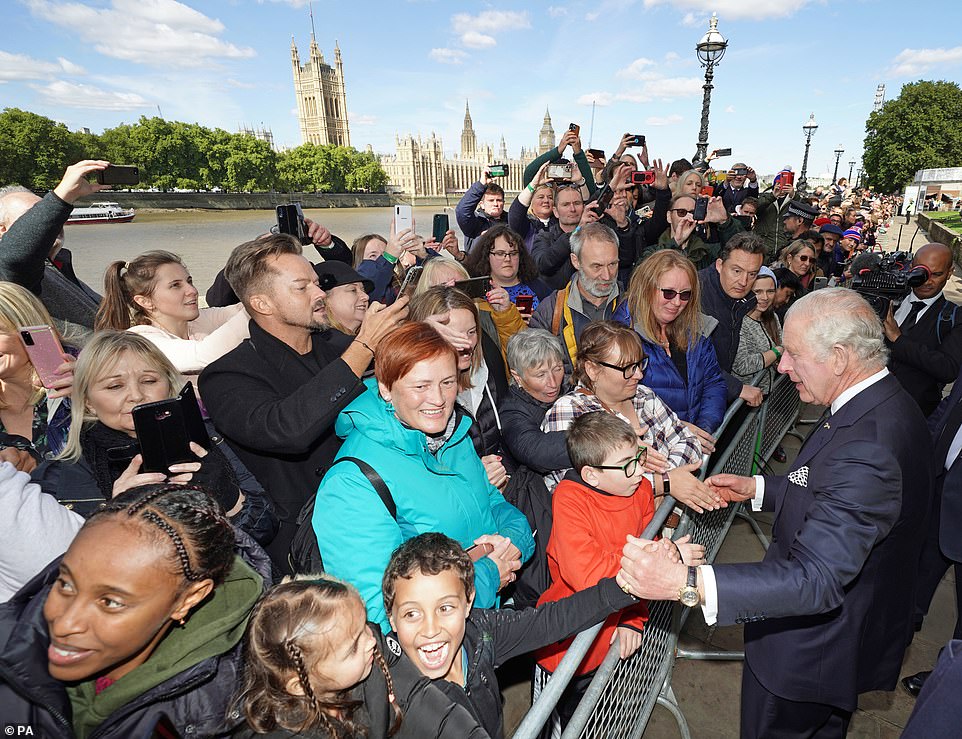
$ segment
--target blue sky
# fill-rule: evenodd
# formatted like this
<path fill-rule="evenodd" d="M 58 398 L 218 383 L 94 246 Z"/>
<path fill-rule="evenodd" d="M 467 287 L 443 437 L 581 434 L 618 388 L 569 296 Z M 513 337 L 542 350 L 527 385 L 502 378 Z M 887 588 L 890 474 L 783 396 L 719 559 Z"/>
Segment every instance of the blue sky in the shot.
<path fill-rule="evenodd" d="M 693 51 L 714 10 L 730 48 L 715 74 L 710 131 L 710 146 L 728 148 L 764 173 L 788 164 L 800 169 L 804 144 L 802 125 L 813 111 L 820 126 L 812 142 L 809 175 L 831 173 L 836 145 L 845 148 L 840 173 L 858 156 L 878 83 L 885 83 L 887 100 L 897 96 L 902 85 L 918 79 L 962 80 L 962 9 L 957 0 L 920 4 L 882 0 L 620 0 L 470 3 L 423 0 L 380 2 L 315 1 L 316 40 L 330 63 L 337 38 L 344 60 L 352 144 L 393 154 L 395 134 L 438 132 L 447 152 L 458 148 L 465 98 L 469 99 L 479 141 L 496 144 L 503 133 L 512 157 L 524 146 L 535 147 L 546 104 L 558 135 L 571 120 L 579 122 L 587 146 L 592 100 L 597 102 L 592 145 L 610 152 L 623 132 L 646 133 L 652 155 L 670 159 L 693 154 L 699 127 L 703 74 Z M 3 0 L 3 32 L 0 36 L 0 106 L 22 107 L 79 128 L 102 129 L 162 111 L 165 117 L 235 130 L 242 124 L 270 126 L 279 145 L 299 145 L 290 59 L 292 33 L 305 60 L 311 31 L 306 0 Z"/>

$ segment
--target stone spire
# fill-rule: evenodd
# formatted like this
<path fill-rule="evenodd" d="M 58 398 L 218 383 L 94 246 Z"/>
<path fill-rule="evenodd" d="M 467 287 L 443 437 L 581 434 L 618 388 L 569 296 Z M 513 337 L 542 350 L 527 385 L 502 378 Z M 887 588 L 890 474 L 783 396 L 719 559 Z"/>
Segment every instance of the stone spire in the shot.
<path fill-rule="evenodd" d="M 542 127 L 539 136 L 539 147 L 538 152 L 541 156 L 555 146 L 555 135 L 547 106 Z"/>
<path fill-rule="evenodd" d="M 477 150 L 477 141 L 469 108 L 468 102 L 466 99 L 466 105 L 463 128 L 461 135 L 461 159 L 471 160 L 476 156 Z"/>

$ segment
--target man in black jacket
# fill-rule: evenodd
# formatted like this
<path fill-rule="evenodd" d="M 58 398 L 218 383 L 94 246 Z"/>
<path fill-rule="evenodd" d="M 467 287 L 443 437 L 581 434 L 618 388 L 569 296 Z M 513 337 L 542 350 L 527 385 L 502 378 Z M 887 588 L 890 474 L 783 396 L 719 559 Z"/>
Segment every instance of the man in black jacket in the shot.
<path fill-rule="evenodd" d="M 572 186 L 563 186 L 556 191 L 553 212 L 556 220 L 535 236 L 531 249 L 531 255 L 538 268 L 540 277 L 553 290 L 562 289 L 576 272 L 570 260 L 571 251 L 570 238 L 575 229 L 598 220 L 599 215 L 595 206 L 586 207 L 580 189 Z"/>
<path fill-rule="evenodd" d="M 284 572 L 289 571 L 288 554 L 300 509 L 313 494 L 341 443 L 332 429 L 338 413 L 364 390 L 360 378 L 370 364 L 378 342 L 407 316 L 407 298 L 401 298 L 388 308 L 373 302 L 354 340 L 337 332 L 327 332 L 325 298 L 312 265 L 302 256 L 300 244 L 288 235 L 274 235 L 235 247 L 225 269 L 226 277 L 251 316 L 250 338 L 205 369 L 200 378 L 201 395 L 214 423 L 274 501 L 280 523 L 278 534 L 267 550 L 275 564 Z"/>
<path fill-rule="evenodd" d="M 13 282 L 27 288 L 39 297 L 53 318 L 59 332 L 70 343 L 81 346 L 92 332 L 95 316 L 101 300 L 100 295 L 80 280 L 74 272 L 71 252 L 63 247 L 64 237 L 63 228 L 77 199 L 109 188 L 109 186 L 89 183 L 88 176 L 107 167 L 109 162 L 97 160 L 84 160 L 67 168 L 63 178 L 56 188 L 41 198 L 23 187 L 13 186 L 0 189 L 0 280 Z"/>
<path fill-rule="evenodd" d="M 705 268 L 698 272 L 702 295 L 702 311 L 717 322 L 709 336 L 715 348 L 718 361 L 726 380 L 729 404 L 740 397 L 753 406 L 760 405 L 763 398 L 761 391 L 756 387 L 744 384 L 730 373 L 738 347 L 740 331 L 743 319 L 753 309 L 755 302 L 752 286 L 764 259 L 764 243 L 757 235 L 747 232 L 735 234 L 722 250 L 714 265 Z"/>
<path fill-rule="evenodd" d="M 962 328 L 957 328 L 962 321 L 962 315 L 957 315 L 960 307 L 944 298 L 943 289 L 953 272 L 953 254 L 947 246 L 937 243 L 929 243 L 919 249 L 913 258 L 912 267 L 924 266 L 930 273 L 925 283 L 916 287 L 896 309 L 891 306 L 883 325 L 890 353 L 889 368 L 928 417 L 941 401 L 944 386 L 955 380 L 962 365 Z"/>

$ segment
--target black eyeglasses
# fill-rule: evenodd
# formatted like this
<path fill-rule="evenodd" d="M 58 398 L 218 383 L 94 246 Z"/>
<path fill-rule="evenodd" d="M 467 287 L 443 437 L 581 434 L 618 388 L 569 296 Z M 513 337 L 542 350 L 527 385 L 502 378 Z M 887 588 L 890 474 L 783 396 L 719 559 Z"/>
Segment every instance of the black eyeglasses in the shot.
<path fill-rule="evenodd" d="M 636 362 L 622 366 L 600 361 L 597 361 L 596 364 L 612 369 L 620 371 L 625 379 L 629 379 L 639 371 L 644 372 L 647 368 L 649 359 L 646 355 L 640 362 Z"/>
<path fill-rule="evenodd" d="M 681 218 L 687 217 L 688 213 L 693 213 L 693 211 L 685 208 L 674 208 L 669 211 L 672 212 Z"/>
<path fill-rule="evenodd" d="M 804 262 L 808 262 L 814 259 L 813 258 L 812 256 L 800 254 L 796 254 L 795 256 L 799 261 Z"/>
<path fill-rule="evenodd" d="M 692 296 L 692 290 L 690 289 L 679 291 L 668 288 L 658 288 L 663 294 L 665 300 L 668 301 L 674 300 L 677 296 L 683 302 L 688 302 Z"/>
<path fill-rule="evenodd" d="M 647 447 L 639 447 L 637 454 L 623 465 L 590 465 L 596 469 L 622 470 L 627 478 L 631 478 L 636 472 L 639 466 L 645 463 L 647 456 Z"/>

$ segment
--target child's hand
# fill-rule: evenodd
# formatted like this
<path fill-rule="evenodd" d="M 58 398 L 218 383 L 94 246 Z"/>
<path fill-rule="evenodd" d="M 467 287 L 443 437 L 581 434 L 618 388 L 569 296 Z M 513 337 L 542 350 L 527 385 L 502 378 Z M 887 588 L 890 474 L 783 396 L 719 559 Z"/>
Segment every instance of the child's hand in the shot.
<path fill-rule="evenodd" d="M 690 535 L 685 535 L 674 542 L 677 546 L 685 565 L 696 566 L 706 563 L 705 555 L 706 551 L 704 546 L 690 542 Z"/>
<path fill-rule="evenodd" d="M 642 634 L 636 630 L 628 627 L 618 626 L 612 636 L 610 644 L 614 642 L 617 637 L 619 644 L 619 655 L 621 659 L 625 659 L 631 656 L 640 648 L 642 641 Z"/>

